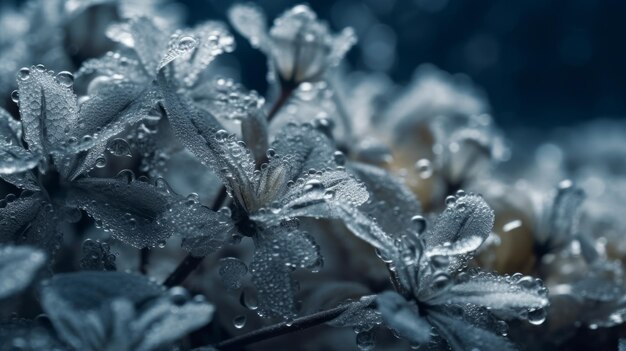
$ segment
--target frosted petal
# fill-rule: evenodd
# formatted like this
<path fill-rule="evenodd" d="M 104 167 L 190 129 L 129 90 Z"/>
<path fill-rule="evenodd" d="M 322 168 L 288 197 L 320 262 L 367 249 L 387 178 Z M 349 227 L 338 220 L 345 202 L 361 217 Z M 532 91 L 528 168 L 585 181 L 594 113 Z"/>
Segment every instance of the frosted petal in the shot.
<path fill-rule="evenodd" d="M 254 200 L 247 197 L 253 193 L 253 184 L 255 165 L 254 159 L 244 143 L 237 140 L 236 136 L 232 135 L 220 129 L 220 125 L 211 114 L 205 113 L 196 110 L 188 97 L 182 94 L 177 94 L 173 87 L 166 80 L 162 70 L 158 75 L 159 82 L 164 94 L 164 103 L 167 114 L 174 133 L 185 146 L 200 159 L 203 164 L 211 169 L 221 178 L 236 201 L 245 208 L 253 207 Z"/>
<path fill-rule="evenodd" d="M 289 178 L 292 179 L 302 175 L 312 169 L 317 171 L 321 171 L 330 167 L 334 168 L 336 164 L 334 155 L 336 150 L 331 140 L 319 130 L 315 129 L 311 123 L 299 124 L 289 123 L 277 134 L 274 140 L 271 144 L 271 148 L 280 156 L 290 157 L 289 163 L 291 167 Z"/>
<path fill-rule="evenodd" d="M 61 236 L 57 230 L 57 215 L 53 206 L 42 197 L 41 193 L 33 193 L 29 194 L 23 194 L 17 198 L 9 198 L 13 195 L 8 196 L 4 200 L 0 200 L 0 242 L 22 245 L 28 245 L 43 249 L 52 257 L 60 242 Z"/>
<path fill-rule="evenodd" d="M 488 273 L 479 273 L 474 275 L 467 281 L 453 285 L 443 293 L 428 301 L 431 304 L 454 304 L 462 306 L 466 304 L 471 304 L 485 307 L 500 318 L 529 318 L 529 313 L 546 308 L 549 303 L 547 296 L 547 290 L 540 280 L 527 276 L 516 275 L 512 276 L 499 276 Z"/>
<path fill-rule="evenodd" d="M 361 206 L 361 210 L 375 217 L 380 227 L 387 233 L 392 236 L 397 237 L 402 233 L 410 226 L 412 218 L 421 213 L 421 207 L 419 202 L 415 196 L 402 181 L 388 172 L 380 168 L 360 163 L 350 163 L 349 168 L 365 185 L 370 194 L 368 201 Z"/>
<path fill-rule="evenodd" d="M 234 225 L 230 217 L 220 212 L 213 211 L 199 203 L 194 199 L 187 198 L 176 201 L 170 201 L 169 208 L 160 218 L 159 221 L 162 225 L 168 226 L 177 235 L 183 238 L 182 247 L 193 255 L 199 257 L 205 256 L 216 251 L 232 238 L 232 234 L 236 231 Z"/>
<path fill-rule="evenodd" d="M 317 245 L 309 234 L 286 226 L 269 228 L 257 235 L 254 257 L 250 267 L 253 282 L 256 288 L 259 302 L 258 315 L 269 317 L 274 316 L 289 319 L 295 317 L 295 283 L 288 273 L 295 268 L 310 268 L 320 264 L 321 256 Z"/>
<path fill-rule="evenodd" d="M 13 295 L 25 289 L 34 279 L 37 272 L 45 263 L 46 257 L 44 252 L 25 246 L 0 245 L 0 299 Z"/>
<path fill-rule="evenodd" d="M 551 203 L 544 213 L 544 216 L 539 228 L 538 238 L 547 251 L 562 247 L 575 239 L 580 214 L 580 210 L 585 198 L 585 195 L 582 189 L 574 185 L 569 181 L 563 181 L 554 196 Z"/>
<path fill-rule="evenodd" d="M 176 40 L 178 46 L 187 43 L 189 38 L 193 38 L 196 42 L 194 46 L 195 50 L 191 55 L 187 55 L 188 51 L 181 54 L 185 56 L 183 60 L 178 60 L 175 62 L 177 78 L 187 86 L 193 86 L 200 75 L 217 56 L 226 53 L 232 52 L 235 47 L 234 39 L 227 29 L 225 25 L 219 22 L 211 21 L 207 21 L 181 33 Z M 163 61 L 160 66 L 164 67 Z M 171 40 L 176 36 L 176 33 Z"/>
<path fill-rule="evenodd" d="M 236 290 L 241 288 L 242 282 L 243 277 L 247 274 L 248 268 L 244 262 L 237 258 L 233 257 L 228 257 L 220 259 L 220 263 L 219 274 L 223 284 L 227 289 L 232 290 Z"/>
<path fill-rule="evenodd" d="M 430 311 L 428 319 L 430 322 L 438 331 L 452 349 L 457 350 L 479 350 L 492 351 L 515 350 L 515 347 L 505 338 L 489 330 L 478 327 L 457 316 L 452 316 L 436 311 Z"/>
<path fill-rule="evenodd" d="M 262 10 L 262 9 L 251 3 L 246 4 L 237 4 L 231 7 L 228 11 L 228 18 L 235 29 L 243 36 L 250 41 L 252 46 L 257 47 L 267 45 L 267 20 Z"/>
<path fill-rule="evenodd" d="M 83 242 L 82 249 L 82 256 L 80 262 L 80 267 L 82 270 L 105 271 L 116 271 L 116 262 L 115 264 L 116 256 L 110 252 L 112 251 L 109 244 L 95 240 L 88 239 Z"/>
<path fill-rule="evenodd" d="M 414 304 L 407 301 L 400 295 L 393 291 L 386 291 L 378 295 L 376 299 L 378 311 L 379 311 L 385 324 L 389 329 L 393 330 L 396 335 L 414 344 L 422 344 L 426 343 L 430 340 L 432 326 L 422 317 L 418 313 L 418 307 Z"/>
<path fill-rule="evenodd" d="M 76 313 L 82 311 L 98 309 L 101 304 L 120 298 L 125 299 L 135 304 L 141 303 L 158 296 L 164 292 L 163 288 L 146 277 L 140 275 L 120 272 L 105 272 L 86 271 L 82 272 L 57 274 L 42 284 L 41 294 L 43 307 L 50 316 L 54 324 L 54 316 L 61 310 L 53 302 L 62 301 Z"/>
<path fill-rule="evenodd" d="M 154 302 L 146 309 L 142 313 L 134 322 L 132 326 L 136 328 L 134 335 L 136 339 L 141 340 L 136 350 L 141 351 L 157 350 L 162 348 L 183 337 L 189 333 L 207 324 L 212 318 L 214 310 L 213 306 L 205 301 L 200 299 L 193 299 L 181 305 L 177 305 L 167 298 L 163 298 Z"/>
<path fill-rule="evenodd" d="M 420 237 L 424 240 L 426 252 L 429 256 L 440 255 L 458 255 L 470 253 L 475 250 L 481 245 L 491 232 L 494 221 L 494 213 L 481 196 L 472 194 L 454 197 L 454 201 L 447 205 L 446 209 L 437 218 L 432 228 Z"/>
<path fill-rule="evenodd" d="M 20 113 L 25 130 L 24 139 L 28 144 L 31 151 L 36 152 L 43 149 L 48 151 L 61 150 L 79 142 L 70 133 L 71 127 L 78 124 L 78 109 L 77 98 L 70 85 L 65 84 L 51 73 L 42 68 L 33 66 L 29 70 L 29 74 L 25 78 L 17 77 L 20 100 Z"/>
<path fill-rule="evenodd" d="M 75 181 L 67 196 L 67 204 L 84 210 L 97 221 L 101 223 L 102 228 L 111 232 L 114 237 L 137 248 L 152 247 L 165 240 L 173 234 L 170 227 L 165 224 L 159 222 L 160 216 L 166 211 L 170 199 L 170 195 L 145 182 L 137 181 L 128 182 L 117 179 L 108 179 L 88 178 Z"/>

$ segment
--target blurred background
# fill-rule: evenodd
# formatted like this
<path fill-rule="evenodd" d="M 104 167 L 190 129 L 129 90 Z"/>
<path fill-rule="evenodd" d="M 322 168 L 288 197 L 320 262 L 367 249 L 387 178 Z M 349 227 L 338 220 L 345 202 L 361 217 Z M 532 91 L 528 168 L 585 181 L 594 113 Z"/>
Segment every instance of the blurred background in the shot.
<path fill-rule="evenodd" d="M 399 84 L 408 82 L 418 64 L 429 62 L 449 72 L 467 74 L 488 94 L 495 120 L 506 130 L 521 126 L 536 128 L 573 125 L 590 119 L 602 117 L 618 118 L 626 115 L 626 50 L 623 46 L 626 42 L 626 1 L 563 0 L 559 1 L 526 0 L 516 1 L 388 0 L 342 0 L 338 1 L 314 1 L 308 2 L 321 18 L 327 19 L 335 30 L 352 25 L 360 38 L 358 46 L 349 53 L 348 60 L 357 69 L 386 72 Z M 238 51 L 244 84 L 262 92 L 265 88 L 264 75 L 258 74 L 258 70 L 265 70 L 265 57 L 238 36 Z M 210 17 L 225 19 L 226 9 L 235 1 L 213 0 L 185 0 L 189 22 L 194 23 Z M 257 1 L 271 20 L 288 7 L 302 1 L 280 0 Z"/>

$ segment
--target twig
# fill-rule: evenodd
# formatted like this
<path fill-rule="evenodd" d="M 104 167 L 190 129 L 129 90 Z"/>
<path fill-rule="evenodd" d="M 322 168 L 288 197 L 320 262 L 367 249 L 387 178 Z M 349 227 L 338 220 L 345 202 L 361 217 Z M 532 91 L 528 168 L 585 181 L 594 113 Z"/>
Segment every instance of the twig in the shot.
<path fill-rule="evenodd" d="M 336 318 L 349 308 L 352 304 L 344 304 L 337 307 L 294 319 L 291 323 L 285 322 L 272 325 L 238 336 L 225 340 L 213 346 L 221 351 L 230 350 L 238 350 L 247 345 L 272 338 L 302 330 L 313 327 L 332 320 Z"/>

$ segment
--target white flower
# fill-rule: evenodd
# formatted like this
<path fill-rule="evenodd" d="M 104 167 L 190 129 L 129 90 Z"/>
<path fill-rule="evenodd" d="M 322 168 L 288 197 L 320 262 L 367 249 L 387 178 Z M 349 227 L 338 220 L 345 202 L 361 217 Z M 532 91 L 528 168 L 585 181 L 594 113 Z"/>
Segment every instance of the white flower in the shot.
<path fill-rule="evenodd" d="M 298 5 L 288 10 L 274 21 L 272 28 L 268 30 L 264 13 L 254 5 L 247 4 L 233 6 L 229 12 L 230 21 L 239 33 L 248 39 L 252 45 L 259 48 L 268 56 L 273 69 L 275 69 L 283 83 L 297 85 L 302 82 L 308 82 L 320 80 L 328 68 L 336 66 L 355 43 L 356 39 L 353 28 L 346 28 L 336 35 L 331 33 L 327 23 L 318 20 L 316 15 L 307 5 Z"/>

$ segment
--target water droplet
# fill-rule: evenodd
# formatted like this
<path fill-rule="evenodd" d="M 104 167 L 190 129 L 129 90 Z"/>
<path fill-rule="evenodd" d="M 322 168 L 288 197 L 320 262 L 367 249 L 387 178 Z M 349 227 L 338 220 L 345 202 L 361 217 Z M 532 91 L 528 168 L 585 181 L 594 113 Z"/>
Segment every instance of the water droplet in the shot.
<path fill-rule="evenodd" d="M 106 166 L 107 162 L 106 158 L 102 157 L 97 158 L 97 159 L 95 164 L 97 168 L 102 168 Z"/>
<path fill-rule="evenodd" d="M 247 319 L 245 315 L 241 315 L 234 317 L 233 322 L 234 327 L 238 329 L 240 329 L 244 327 L 246 323 Z"/>
<path fill-rule="evenodd" d="M 333 156 L 334 156 L 334 159 L 337 164 L 337 165 L 341 166 L 345 165 L 346 159 L 346 157 L 344 153 L 340 151 L 336 151 Z"/>
<path fill-rule="evenodd" d="M 43 64 L 39 64 L 35 66 L 36 70 L 42 72 L 46 71 L 45 70 L 45 66 Z"/>
<path fill-rule="evenodd" d="M 230 134 L 225 130 L 221 129 L 216 132 L 215 137 L 218 142 L 224 142 L 228 136 Z"/>
<path fill-rule="evenodd" d="M 427 179 L 431 177 L 433 172 L 432 166 L 430 160 L 426 159 L 421 159 L 416 162 L 415 167 L 415 168 L 419 175 L 421 179 Z"/>
<path fill-rule="evenodd" d="M 196 39 L 190 36 L 182 36 L 178 41 L 178 49 L 181 50 L 186 51 L 191 49 L 195 47 L 197 43 Z"/>
<path fill-rule="evenodd" d="M 375 341 L 373 332 L 371 331 L 365 331 L 358 333 L 356 337 L 356 341 L 358 349 L 362 351 L 366 351 L 374 349 L 375 345 Z"/>
<path fill-rule="evenodd" d="M 15 103 L 19 103 L 19 92 L 17 90 L 13 90 L 11 94 L 11 100 Z"/>
<path fill-rule="evenodd" d="M 333 190 L 329 190 L 324 193 L 324 199 L 329 200 L 333 199 L 335 196 L 335 191 Z"/>
<path fill-rule="evenodd" d="M 165 248 L 166 244 L 166 241 L 164 240 L 162 240 L 157 243 L 157 244 L 159 248 Z"/>
<path fill-rule="evenodd" d="M 442 272 L 441 273 L 437 273 L 433 279 L 432 284 L 433 288 L 437 290 L 442 290 L 447 288 L 451 286 L 452 284 L 452 280 L 450 276 L 446 273 Z"/>
<path fill-rule="evenodd" d="M 275 157 L 276 153 L 275 149 L 269 148 L 266 153 L 266 157 L 267 155 L 268 159 L 270 159 L 274 157 Z"/>
<path fill-rule="evenodd" d="M 542 308 L 537 308 L 539 309 L 530 310 L 528 313 L 528 320 L 531 324 L 535 325 L 539 325 L 543 323 L 546 320 L 547 314 L 546 310 Z"/>
<path fill-rule="evenodd" d="M 61 71 L 56 75 L 56 79 L 58 83 L 65 87 L 71 87 L 74 83 L 74 78 L 73 74 L 67 71 Z"/>
<path fill-rule="evenodd" d="M 170 299 L 174 305 L 178 305 L 180 306 L 184 304 L 188 301 L 190 297 L 188 291 L 184 288 L 180 286 L 174 286 L 168 290 L 168 294 Z"/>
<path fill-rule="evenodd" d="M 29 68 L 28 68 L 25 67 L 20 69 L 17 75 L 19 79 L 23 81 L 28 79 L 30 77 L 30 73 L 31 73 Z"/>
<path fill-rule="evenodd" d="M 258 301 L 256 295 L 256 293 L 250 288 L 247 287 L 242 290 L 240 297 L 240 301 L 241 305 L 249 309 L 250 310 L 257 310 L 258 308 Z"/>
<path fill-rule="evenodd" d="M 413 226 L 418 234 L 422 234 L 425 230 L 427 226 L 427 223 L 425 218 L 424 217 L 420 215 L 416 215 L 411 218 L 411 222 Z"/>
<path fill-rule="evenodd" d="M 449 206 L 453 205 L 456 201 L 456 197 L 452 195 L 446 197 L 445 202 L 446 205 Z"/>
<path fill-rule="evenodd" d="M 108 148 L 107 148 L 109 152 L 116 156 L 125 156 L 130 157 L 132 156 L 130 148 L 130 146 L 126 140 L 122 138 L 116 138 L 109 144 Z"/>

